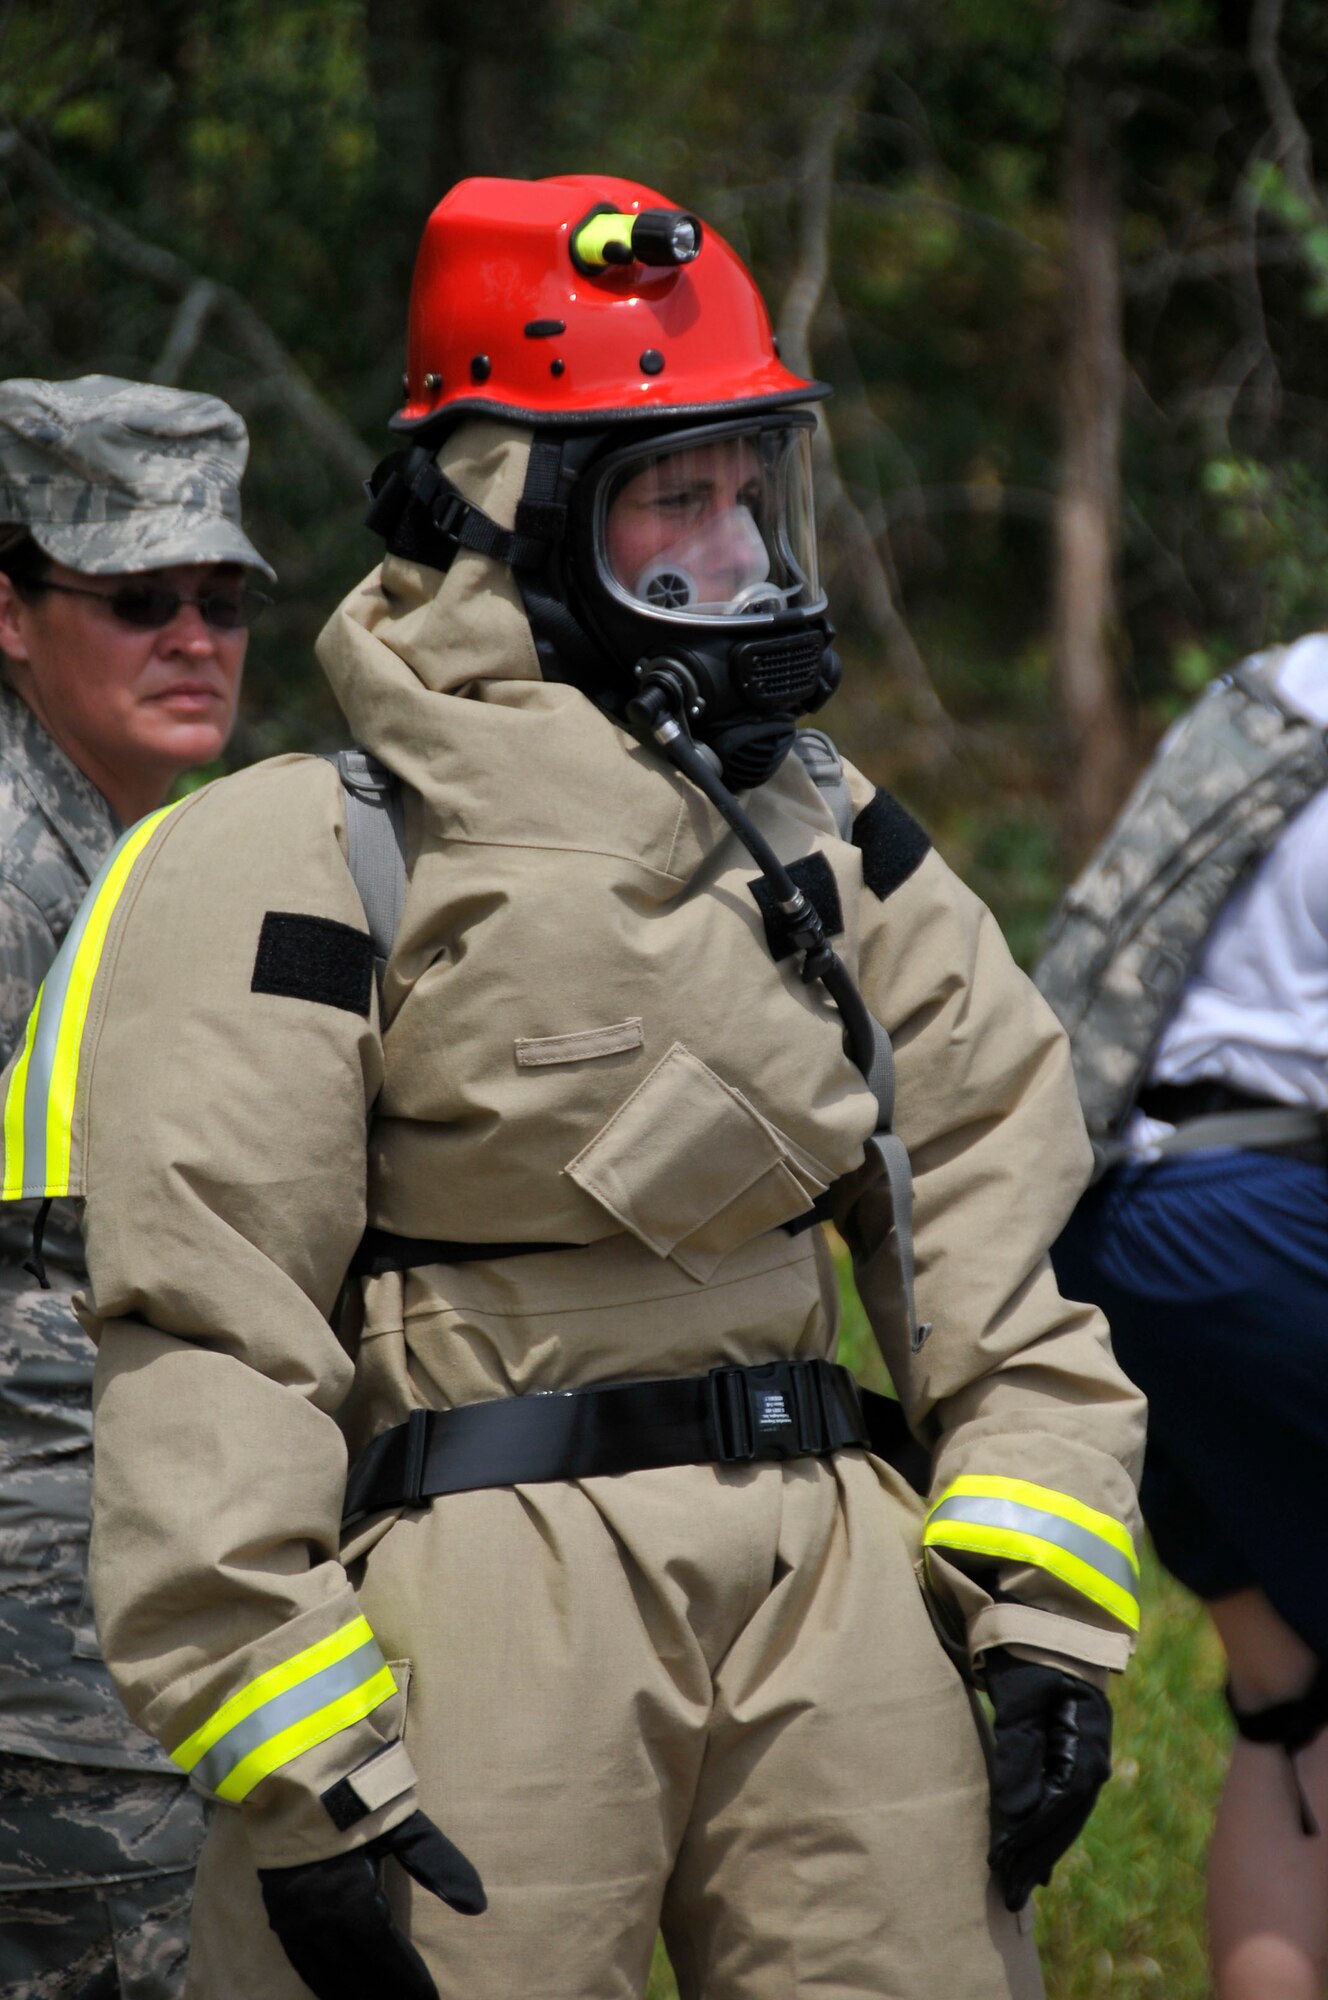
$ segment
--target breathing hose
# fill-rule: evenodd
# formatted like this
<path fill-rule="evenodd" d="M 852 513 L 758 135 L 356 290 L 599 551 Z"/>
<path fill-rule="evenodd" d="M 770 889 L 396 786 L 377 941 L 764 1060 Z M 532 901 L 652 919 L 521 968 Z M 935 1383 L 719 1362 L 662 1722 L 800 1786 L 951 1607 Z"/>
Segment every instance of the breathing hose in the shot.
<path fill-rule="evenodd" d="M 685 686 L 664 660 L 645 672 L 639 692 L 626 707 L 626 720 L 641 741 L 651 740 L 676 769 L 699 789 L 726 821 L 756 863 L 773 892 L 790 942 L 802 955 L 801 975 L 805 984 L 819 979 L 843 1021 L 846 1051 L 865 1079 L 870 1081 L 877 1045 L 871 1016 L 854 981 L 827 941 L 820 915 L 681 722 L 687 697 Z"/>

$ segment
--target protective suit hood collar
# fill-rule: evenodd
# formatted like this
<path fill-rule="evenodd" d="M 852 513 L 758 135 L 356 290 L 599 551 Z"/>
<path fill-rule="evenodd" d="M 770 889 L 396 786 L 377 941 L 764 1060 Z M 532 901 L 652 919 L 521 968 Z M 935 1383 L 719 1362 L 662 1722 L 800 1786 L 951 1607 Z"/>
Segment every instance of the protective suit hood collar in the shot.
<path fill-rule="evenodd" d="M 388 555 L 332 614 L 317 643 L 317 654 L 356 741 L 406 777 L 441 725 L 434 696 L 463 694 L 483 700 L 501 699 L 504 684 L 540 681 L 539 666 L 526 614 L 510 568 L 471 551 L 461 551 L 447 573 Z M 512 527 L 525 482 L 531 443 L 529 430 L 480 418 L 461 426 L 445 441 L 438 455 L 439 466 L 464 495 L 501 525 Z"/>

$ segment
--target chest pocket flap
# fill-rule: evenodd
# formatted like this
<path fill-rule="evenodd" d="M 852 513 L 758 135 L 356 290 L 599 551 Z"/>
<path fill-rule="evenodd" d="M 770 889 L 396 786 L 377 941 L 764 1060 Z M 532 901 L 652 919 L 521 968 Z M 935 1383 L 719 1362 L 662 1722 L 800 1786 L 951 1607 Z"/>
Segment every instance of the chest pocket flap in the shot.
<path fill-rule="evenodd" d="M 830 1171 L 780 1133 L 747 1099 L 677 1041 L 622 1106 L 565 1170 L 572 1179 L 659 1257 L 670 1257 L 695 1280 L 704 1281 L 731 1250 L 806 1211 L 832 1178 Z"/>

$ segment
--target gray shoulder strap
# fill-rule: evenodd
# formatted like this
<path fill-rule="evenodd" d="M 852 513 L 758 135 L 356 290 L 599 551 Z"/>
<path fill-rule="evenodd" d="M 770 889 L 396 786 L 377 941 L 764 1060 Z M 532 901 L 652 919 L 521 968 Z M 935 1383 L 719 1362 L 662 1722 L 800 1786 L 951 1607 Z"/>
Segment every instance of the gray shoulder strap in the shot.
<path fill-rule="evenodd" d="M 404 906 L 406 883 L 403 813 L 398 779 L 366 751 L 351 747 L 328 757 L 338 770 L 345 794 L 349 868 L 363 905 L 380 976 L 393 946 Z"/>
<path fill-rule="evenodd" d="M 822 730 L 802 729 L 795 733 L 793 748 L 813 782 L 821 792 L 831 812 L 841 839 L 851 841 L 854 815 L 851 793 L 844 773 L 842 760 L 832 740 Z"/>

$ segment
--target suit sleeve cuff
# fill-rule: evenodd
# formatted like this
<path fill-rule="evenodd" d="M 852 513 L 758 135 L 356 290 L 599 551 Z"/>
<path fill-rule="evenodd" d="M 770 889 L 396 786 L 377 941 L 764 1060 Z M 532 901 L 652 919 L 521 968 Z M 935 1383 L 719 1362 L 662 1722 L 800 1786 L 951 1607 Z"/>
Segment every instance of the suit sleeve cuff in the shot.
<path fill-rule="evenodd" d="M 1110 1632 L 1060 1614 L 1016 1603 L 992 1601 L 969 1619 L 967 1629 L 969 1652 L 975 1663 L 983 1652 L 995 1646 L 1007 1646 L 1028 1658 L 1034 1658 L 1072 1672 L 1078 1669 L 1084 1679 L 1097 1680 L 1096 1670 L 1121 1673 L 1129 1661 L 1131 1646 L 1127 1634 Z"/>

